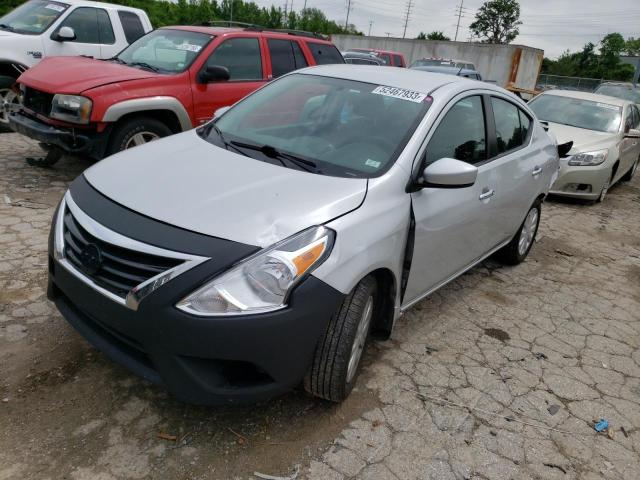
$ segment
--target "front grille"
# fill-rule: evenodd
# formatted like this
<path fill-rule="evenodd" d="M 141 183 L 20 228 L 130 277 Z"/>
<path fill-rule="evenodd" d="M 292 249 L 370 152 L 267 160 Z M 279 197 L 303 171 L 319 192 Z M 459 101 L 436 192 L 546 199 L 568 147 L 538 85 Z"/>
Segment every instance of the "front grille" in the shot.
<path fill-rule="evenodd" d="M 64 216 L 64 250 L 65 256 L 70 263 L 99 286 L 124 299 L 131 289 L 151 278 L 180 264 L 183 260 L 164 257 L 127 249 L 106 242 L 88 233 L 73 216 L 68 208 Z M 95 250 L 95 246 L 99 251 L 100 257 L 99 268 L 95 264 L 87 265 L 83 260 L 83 252 L 87 252 L 90 247 Z"/>
<path fill-rule="evenodd" d="M 28 87 L 27 86 L 24 92 L 23 103 L 25 107 L 39 114 L 46 116 L 50 115 L 54 94 L 44 92 Z"/>

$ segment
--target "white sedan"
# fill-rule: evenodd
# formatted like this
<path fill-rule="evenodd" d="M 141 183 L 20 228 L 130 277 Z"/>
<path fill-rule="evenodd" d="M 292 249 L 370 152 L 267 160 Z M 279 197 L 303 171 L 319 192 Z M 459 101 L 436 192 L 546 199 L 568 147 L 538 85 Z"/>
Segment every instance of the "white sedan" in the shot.
<path fill-rule="evenodd" d="M 542 93 L 528 104 L 542 122 L 548 122 L 549 130 L 557 137 L 559 145 L 573 140 L 573 146 L 568 155 L 560 160 L 561 167 L 558 178 L 549 193 L 588 200 L 602 201 L 610 187 L 620 180 L 628 181 L 635 175 L 640 159 L 640 112 L 633 102 L 622 99 L 591 93 L 571 91 L 552 90 Z"/>

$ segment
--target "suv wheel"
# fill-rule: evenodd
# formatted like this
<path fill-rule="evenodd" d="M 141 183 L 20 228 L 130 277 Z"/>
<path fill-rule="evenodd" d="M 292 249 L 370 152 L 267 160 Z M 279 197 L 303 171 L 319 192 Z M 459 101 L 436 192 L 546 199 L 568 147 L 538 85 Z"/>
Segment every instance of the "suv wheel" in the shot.
<path fill-rule="evenodd" d="M 109 155 L 150 142 L 169 135 L 173 133 L 169 127 L 161 121 L 148 117 L 135 117 L 118 124 L 115 128 L 112 134 L 107 153 Z"/>
<path fill-rule="evenodd" d="M 510 242 L 499 251 L 499 256 L 504 263 L 511 265 L 516 265 L 522 262 L 528 255 L 533 245 L 538 229 L 541 211 L 541 202 L 537 201 L 529 210 L 518 232 Z"/>
<path fill-rule="evenodd" d="M 10 131 L 8 124 L 8 112 L 5 108 L 5 105 L 14 104 L 18 104 L 19 102 L 18 95 L 10 88 L 15 84 L 15 80 L 13 77 L 5 76 L 0 76 L 0 132 L 6 131 Z"/>
<path fill-rule="evenodd" d="M 375 312 L 377 284 L 373 276 L 367 276 L 352 290 L 332 317 L 323 338 L 319 341 L 310 369 L 304 381 L 305 389 L 313 395 L 335 402 L 339 402 L 345 399 L 351 391 L 356 381 L 362 355 L 368 338 L 373 316 Z"/>

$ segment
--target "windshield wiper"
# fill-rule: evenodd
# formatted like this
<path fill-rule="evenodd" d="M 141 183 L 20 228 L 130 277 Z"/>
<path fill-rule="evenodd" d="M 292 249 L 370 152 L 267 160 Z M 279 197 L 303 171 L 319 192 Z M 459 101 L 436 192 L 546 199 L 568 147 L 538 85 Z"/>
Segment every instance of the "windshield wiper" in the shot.
<path fill-rule="evenodd" d="M 319 172 L 316 163 L 306 159 L 279 151 L 278 149 L 270 145 L 258 145 L 235 141 L 230 142 L 233 146 L 258 151 L 262 153 L 268 157 L 276 159 L 281 161 L 286 160 L 294 164 L 298 167 L 309 172 Z"/>
<path fill-rule="evenodd" d="M 0 29 L 2 29 L 13 32 L 15 31 L 15 28 L 9 25 L 5 24 L 0 24 Z"/>
<path fill-rule="evenodd" d="M 133 66 L 137 66 L 151 70 L 156 73 L 159 72 L 159 68 L 151 65 L 145 62 L 131 62 L 133 63 L 129 63 L 126 65 Z"/>
<path fill-rule="evenodd" d="M 118 57 L 114 57 L 106 59 L 106 61 L 114 61 L 121 64 L 125 65 L 129 65 L 128 64 L 127 62 L 123 60 Z"/>

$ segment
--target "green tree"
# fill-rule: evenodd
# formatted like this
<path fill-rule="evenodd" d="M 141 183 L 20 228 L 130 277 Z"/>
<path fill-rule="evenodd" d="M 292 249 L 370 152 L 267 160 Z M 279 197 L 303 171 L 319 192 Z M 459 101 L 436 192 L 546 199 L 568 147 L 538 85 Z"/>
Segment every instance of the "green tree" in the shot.
<path fill-rule="evenodd" d="M 625 46 L 624 53 L 631 56 L 640 56 L 640 38 L 635 38 L 631 37 L 626 41 Z"/>
<path fill-rule="evenodd" d="M 470 26 L 471 31 L 485 43 L 502 44 L 509 44 L 519 33 L 518 26 L 523 23 L 519 20 L 520 14 L 520 4 L 515 0 L 491 0 L 484 3 L 476 13 L 475 20 Z"/>
<path fill-rule="evenodd" d="M 420 34 L 416 37 L 417 39 L 426 40 L 435 40 L 448 41 L 452 40 L 449 37 L 445 36 L 443 32 L 441 31 L 433 31 L 433 32 L 426 34 L 424 32 L 420 32 Z"/>

